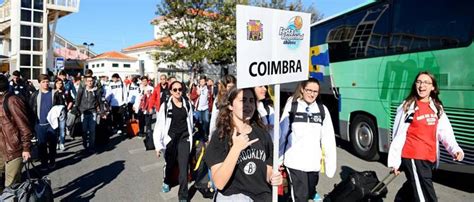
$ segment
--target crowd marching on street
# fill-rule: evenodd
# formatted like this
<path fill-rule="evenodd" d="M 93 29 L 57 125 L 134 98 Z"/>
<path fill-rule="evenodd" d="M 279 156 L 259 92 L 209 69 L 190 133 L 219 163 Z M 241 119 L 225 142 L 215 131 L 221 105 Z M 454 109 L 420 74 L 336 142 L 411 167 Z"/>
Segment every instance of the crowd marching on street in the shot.
<path fill-rule="evenodd" d="M 236 88 L 236 78 L 231 75 L 224 76 L 217 82 L 202 75 L 194 81 L 179 81 L 174 77 L 161 74 L 156 84 L 146 76 L 127 76 L 123 78 L 116 73 L 109 78 L 105 76 L 96 78 L 90 69 L 82 76 L 72 76 L 61 70 L 54 78 L 45 74 L 39 75 L 37 89 L 16 71 L 10 75 L 0 75 L 0 149 L 3 166 L 0 172 L 4 173 L 4 181 L 1 185 L 7 187 L 20 181 L 22 165 L 31 158 L 38 161 L 40 171 L 47 174 L 56 168 L 57 153 L 65 150 L 65 139 L 81 136 L 84 153 L 96 153 L 96 147 L 107 143 L 109 136 L 113 134 L 126 135 L 143 139 L 147 150 L 154 150 L 158 158 L 164 157 L 166 163 L 163 169 L 164 176 L 161 191 L 166 192 L 177 185 L 179 201 L 189 201 L 188 181 L 193 181 L 196 188 L 207 198 L 213 198 L 217 201 L 272 201 L 272 185 L 281 185 L 288 179 L 289 189 L 279 196 L 281 201 L 296 201 L 321 200 L 317 187 L 320 171 L 324 169 L 327 177 L 333 177 L 337 166 L 336 143 L 332 120 L 327 107 L 321 102 L 319 81 L 313 78 L 300 82 L 283 109 L 279 126 L 274 126 L 274 106 L 267 86 L 241 89 Z M 443 110 L 435 77 L 430 72 L 420 72 L 413 80 L 411 92 L 397 111 L 394 127 L 393 141 L 388 156 L 388 168 L 397 176 L 402 170 L 408 178 L 402 188 L 404 192 L 395 200 L 402 201 L 438 201 L 431 179 L 432 171 L 438 161 L 438 140 L 442 143 L 455 160 L 461 161 L 465 155 L 456 142 L 451 125 Z M 279 172 L 273 172 L 273 127 L 280 127 Z"/>

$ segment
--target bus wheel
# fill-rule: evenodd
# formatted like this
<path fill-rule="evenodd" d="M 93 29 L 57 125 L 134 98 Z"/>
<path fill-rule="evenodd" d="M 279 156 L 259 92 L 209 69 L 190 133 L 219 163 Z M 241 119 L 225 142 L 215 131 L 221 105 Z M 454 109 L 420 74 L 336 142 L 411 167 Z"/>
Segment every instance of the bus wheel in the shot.
<path fill-rule="evenodd" d="M 350 136 L 352 145 L 354 150 L 358 156 L 366 160 L 378 160 L 379 156 L 377 148 L 378 140 L 378 136 L 374 121 L 366 115 L 359 114 L 355 116 L 350 125 Z"/>

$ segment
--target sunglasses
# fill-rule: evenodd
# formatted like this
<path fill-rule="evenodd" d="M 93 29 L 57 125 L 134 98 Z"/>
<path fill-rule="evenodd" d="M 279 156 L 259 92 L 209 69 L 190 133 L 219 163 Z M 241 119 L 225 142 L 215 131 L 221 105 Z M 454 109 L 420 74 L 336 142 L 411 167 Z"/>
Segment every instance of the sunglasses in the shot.
<path fill-rule="evenodd" d="M 174 92 L 182 92 L 183 89 L 181 88 L 175 88 L 171 90 Z"/>

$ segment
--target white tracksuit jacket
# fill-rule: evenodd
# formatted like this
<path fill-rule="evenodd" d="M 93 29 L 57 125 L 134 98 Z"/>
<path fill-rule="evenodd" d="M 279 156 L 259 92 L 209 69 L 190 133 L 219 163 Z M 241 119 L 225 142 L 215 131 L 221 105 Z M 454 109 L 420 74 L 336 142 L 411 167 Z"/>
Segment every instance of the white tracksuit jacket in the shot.
<path fill-rule="evenodd" d="M 283 162 L 286 167 L 306 172 L 319 172 L 321 168 L 322 147 L 324 148 L 325 158 L 325 172 L 328 177 L 332 178 L 336 171 L 336 146 L 334 130 L 330 114 L 326 106 L 324 106 L 325 114 L 325 118 L 322 125 L 319 123 L 310 122 L 309 118 L 297 118 L 298 115 L 295 116 L 295 120 L 292 124 L 292 133 L 288 135 L 289 125 L 289 111 L 291 110 L 292 98 L 289 98 L 285 106 L 280 123 L 280 160 L 282 157 L 286 140 L 286 136 L 289 135 L 285 153 L 284 152 Z M 308 106 L 306 102 L 301 99 L 298 99 L 298 106 L 296 112 L 307 113 L 305 108 L 309 107 L 309 113 L 318 113 L 319 109 L 316 101 Z"/>
<path fill-rule="evenodd" d="M 168 112 L 165 112 L 164 108 L 166 107 L 164 102 L 160 107 L 157 119 L 158 120 L 155 125 L 153 132 L 153 138 L 156 151 L 165 150 L 167 145 L 171 141 L 171 137 L 167 134 L 170 128 L 171 121 L 171 117 L 168 117 Z M 183 106 L 186 110 L 188 114 L 187 117 L 187 127 L 189 135 L 189 139 L 190 152 L 192 148 L 193 136 L 193 114 L 192 105 L 190 102 L 183 98 Z M 172 97 L 166 103 L 167 107 L 167 111 L 172 110 Z M 189 102 L 190 110 L 188 107 L 184 102 Z"/>
<path fill-rule="evenodd" d="M 106 100 L 110 103 L 110 105 L 115 107 L 120 106 L 121 106 L 124 104 L 126 104 L 126 97 L 127 99 L 125 92 L 125 86 L 122 81 L 119 81 L 115 82 L 110 82 L 106 88 L 106 92 L 105 96 Z"/>
<path fill-rule="evenodd" d="M 397 108 L 397 112 L 394 123 L 392 137 L 392 142 L 390 146 L 388 157 L 388 167 L 393 168 L 399 168 L 401 163 L 401 154 L 405 143 L 408 127 L 409 129 L 410 123 L 406 122 L 406 120 L 409 116 L 411 114 L 418 110 L 418 107 L 415 108 L 415 101 L 410 106 L 407 112 L 403 112 L 403 103 Z M 437 130 L 436 134 L 437 138 L 436 139 L 441 142 L 449 153 L 453 155 L 459 151 L 464 154 L 462 149 L 460 148 L 455 139 L 454 133 L 451 125 L 448 119 L 446 114 L 443 112 L 441 116 L 438 120 Z M 430 97 L 430 107 L 436 115 L 438 112 L 433 102 Z M 436 144 L 437 150 L 437 160 L 437 166 L 439 162 L 439 144 Z"/>

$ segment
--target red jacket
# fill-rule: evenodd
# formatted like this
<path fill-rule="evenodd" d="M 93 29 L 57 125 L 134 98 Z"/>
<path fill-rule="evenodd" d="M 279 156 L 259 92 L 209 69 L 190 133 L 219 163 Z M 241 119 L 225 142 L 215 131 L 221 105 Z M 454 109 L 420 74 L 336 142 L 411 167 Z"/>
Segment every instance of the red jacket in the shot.
<path fill-rule="evenodd" d="M 195 108 L 196 106 L 196 112 L 197 110 L 198 103 L 199 99 L 199 95 L 197 93 L 197 86 L 193 86 L 193 88 L 190 95 L 190 99 L 193 101 Z M 206 85 L 208 89 L 208 94 L 207 99 L 208 97 L 208 106 L 209 112 L 212 112 L 213 102 L 213 93 L 211 87 Z"/>
<path fill-rule="evenodd" d="M 155 108 L 156 111 L 159 111 L 161 102 L 161 85 L 159 82 L 154 88 L 153 92 L 151 96 L 150 102 L 150 106 Z M 166 87 L 167 89 L 167 84 Z"/>

